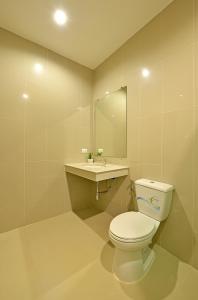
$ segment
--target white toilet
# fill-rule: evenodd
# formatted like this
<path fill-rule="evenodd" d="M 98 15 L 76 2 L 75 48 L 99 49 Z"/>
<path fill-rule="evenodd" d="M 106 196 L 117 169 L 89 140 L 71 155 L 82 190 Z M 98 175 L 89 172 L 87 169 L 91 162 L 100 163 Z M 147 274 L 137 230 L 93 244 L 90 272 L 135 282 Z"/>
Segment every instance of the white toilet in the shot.
<path fill-rule="evenodd" d="M 171 185 L 146 179 L 140 179 L 135 181 L 136 197 L 139 212 L 132 211 L 120 214 L 112 220 L 109 230 L 109 235 L 110 239 L 115 246 L 115 252 L 113 264 L 113 272 L 117 279 L 124 282 L 132 283 L 141 280 L 149 270 L 155 258 L 155 254 L 153 250 L 148 247 L 159 226 L 161 221 L 165 220 L 168 216 L 170 209 L 172 198 L 173 185 Z"/>

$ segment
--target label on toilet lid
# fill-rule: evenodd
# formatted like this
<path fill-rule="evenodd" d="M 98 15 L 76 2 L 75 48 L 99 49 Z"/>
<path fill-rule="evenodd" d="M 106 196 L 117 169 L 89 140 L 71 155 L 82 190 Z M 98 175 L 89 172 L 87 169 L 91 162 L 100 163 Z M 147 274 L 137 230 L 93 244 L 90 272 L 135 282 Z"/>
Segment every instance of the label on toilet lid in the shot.
<path fill-rule="evenodd" d="M 155 227 L 155 220 L 149 217 L 138 212 L 127 212 L 122 214 L 121 214 L 114 218 L 111 223 L 110 226 L 110 230 L 114 235 L 123 239 L 128 239 L 132 240 L 144 238 L 149 235 L 154 231 Z"/>

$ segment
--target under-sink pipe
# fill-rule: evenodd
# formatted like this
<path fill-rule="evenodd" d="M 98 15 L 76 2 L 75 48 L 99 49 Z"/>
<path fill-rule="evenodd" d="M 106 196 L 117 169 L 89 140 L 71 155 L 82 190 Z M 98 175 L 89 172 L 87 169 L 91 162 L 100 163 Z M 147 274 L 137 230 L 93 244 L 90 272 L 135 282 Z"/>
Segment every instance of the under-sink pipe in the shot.
<path fill-rule="evenodd" d="M 100 194 L 106 193 L 111 189 L 112 185 L 112 183 L 111 185 L 112 181 L 116 178 L 113 178 L 109 180 L 107 178 L 106 182 L 107 186 L 106 190 L 100 191 L 99 190 L 99 182 L 100 181 L 96 182 L 96 200 L 99 200 Z M 108 181 L 110 183 L 108 186 Z"/>
<path fill-rule="evenodd" d="M 96 200 L 99 200 L 99 182 L 97 182 L 96 185 Z"/>

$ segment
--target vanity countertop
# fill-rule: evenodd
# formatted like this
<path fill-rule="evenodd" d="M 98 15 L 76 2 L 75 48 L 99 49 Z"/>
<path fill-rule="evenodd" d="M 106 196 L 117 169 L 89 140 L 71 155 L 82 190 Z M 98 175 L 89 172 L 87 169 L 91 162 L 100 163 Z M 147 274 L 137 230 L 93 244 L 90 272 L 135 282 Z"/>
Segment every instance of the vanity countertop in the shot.
<path fill-rule="evenodd" d="M 73 163 L 65 164 L 65 171 L 88 179 L 91 180 L 96 181 L 100 181 L 112 178 L 114 178 L 128 175 L 128 170 L 129 170 L 128 166 L 109 164 L 108 163 L 104 165 L 95 163 L 91 164 L 87 163 L 83 162 L 85 163 Z"/>

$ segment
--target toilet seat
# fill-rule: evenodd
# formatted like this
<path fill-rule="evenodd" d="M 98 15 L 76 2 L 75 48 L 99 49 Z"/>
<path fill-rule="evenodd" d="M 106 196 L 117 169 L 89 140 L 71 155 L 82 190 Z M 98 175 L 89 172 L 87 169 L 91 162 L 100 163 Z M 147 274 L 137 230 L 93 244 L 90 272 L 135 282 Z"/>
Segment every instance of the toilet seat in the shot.
<path fill-rule="evenodd" d="M 137 244 L 152 240 L 153 234 L 151 234 L 148 236 L 144 238 L 134 239 L 127 239 L 120 237 L 119 237 L 115 235 L 111 232 L 109 230 L 109 235 L 111 239 L 125 244 Z"/>
<path fill-rule="evenodd" d="M 119 241 L 127 243 L 133 243 L 143 241 L 152 238 L 156 230 L 155 221 L 155 220 L 139 212 L 134 212 L 130 212 L 122 213 L 113 219 L 110 225 L 110 232 L 109 232 L 112 237 L 113 238 Z"/>

